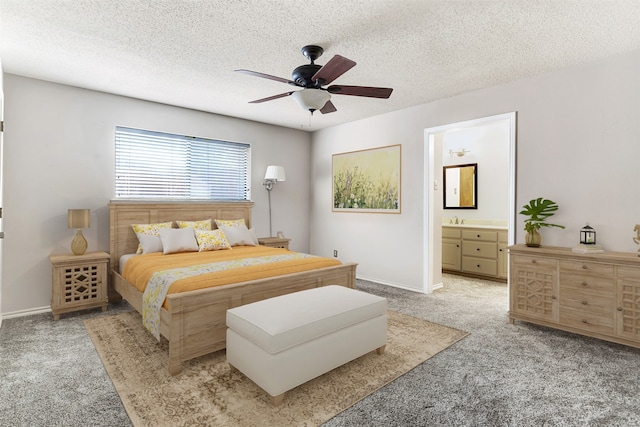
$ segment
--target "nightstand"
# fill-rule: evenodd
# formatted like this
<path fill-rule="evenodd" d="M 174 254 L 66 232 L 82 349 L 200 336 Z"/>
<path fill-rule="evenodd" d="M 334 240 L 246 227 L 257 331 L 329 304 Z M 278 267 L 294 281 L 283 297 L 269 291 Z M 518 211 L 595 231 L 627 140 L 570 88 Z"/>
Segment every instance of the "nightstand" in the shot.
<path fill-rule="evenodd" d="M 109 254 L 105 252 L 92 252 L 81 255 L 53 255 L 49 257 L 52 267 L 52 292 L 51 309 L 55 320 L 59 320 L 59 314 L 96 307 L 102 307 L 102 311 L 106 311 L 108 300 L 107 295 Z"/>
<path fill-rule="evenodd" d="M 260 245 L 268 246 L 269 247 L 289 249 L 289 241 L 292 240 L 288 238 L 270 237 L 262 237 L 257 239 Z"/>

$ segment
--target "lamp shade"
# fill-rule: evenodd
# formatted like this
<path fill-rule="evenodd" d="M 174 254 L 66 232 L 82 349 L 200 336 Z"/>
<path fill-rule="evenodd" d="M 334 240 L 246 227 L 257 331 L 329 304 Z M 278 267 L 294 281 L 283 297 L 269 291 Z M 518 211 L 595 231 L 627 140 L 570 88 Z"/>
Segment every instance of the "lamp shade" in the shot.
<path fill-rule="evenodd" d="M 68 228 L 81 229 L 90 227 L 90 209 L 68 209 Z"/>
<path fill-rule="evenodd" d="M 322 109 L 329 100 L 330 100 L 331 96 L 327 91 L 319 89 L 303 89 L 303 90 L 294 92 L 292 96 L 299 105 L 306 110 L 313 111 Z"/>
<path fill-rule="evenodd" d="M 285 169 L 281 166 L 268 166 L 265 175 L 265 180 L 276 181 L 286 181 Z"/>

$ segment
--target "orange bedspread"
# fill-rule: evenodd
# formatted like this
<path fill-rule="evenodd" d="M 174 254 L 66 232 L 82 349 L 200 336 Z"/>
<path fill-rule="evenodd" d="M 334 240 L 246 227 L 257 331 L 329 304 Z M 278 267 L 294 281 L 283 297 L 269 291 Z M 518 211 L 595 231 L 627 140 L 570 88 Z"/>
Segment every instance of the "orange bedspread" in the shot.
<path fill-rule="evenodd" d="M 230 250 L 225 250 L 205 252 L 193 252 L 170 254 L 154 253 L 135 256 L 128 260 L 123 271 L 123 277 L 140 291 L 143 292 L 151 276 L 158 271 L 181 267 L 198 265 L 241 258 L 249 258 L 290 252 L 288 250 L 261 246 L 237 246 Z M 318 257 L 298 259 L 232 269 L 211 273 L 204 274 L 186 279 L 178 280 L 173 283 L 169 289 L 168 294 L 181 292 L 265 278 L 340 265 L 340 261 L 328 258 Z"/>

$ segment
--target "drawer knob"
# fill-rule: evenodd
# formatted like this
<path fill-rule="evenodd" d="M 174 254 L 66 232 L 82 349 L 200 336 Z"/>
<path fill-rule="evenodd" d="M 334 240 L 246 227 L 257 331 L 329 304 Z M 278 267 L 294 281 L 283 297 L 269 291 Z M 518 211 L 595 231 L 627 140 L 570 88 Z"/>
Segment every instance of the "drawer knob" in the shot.
<path fill-rule="evenodd" d="M 480 268 L 480 265 L 477 265 L 478 268 Z"/>
<path fill-rule="evenodd" d="M 588 266 L 587 265 L 583 265 L 582 268 L 584 269 L 588 269 Z"/>
<path fill-rule="evenodd" d="M 480 248 L 476 248 L 477 251 L 480 251 Z"/>
<path fill-rule="evenodd" d="M 587 305 L 587 301 L 582 301 L 583 306 L 584 305 Z"/>
<path fill-rule="evenodd" d="M 583 319 L 582 322 L 583 323 L 587 324 L 588 323 L 587 320 Z"/>
<path fill-rule="evenodd" d="M 478 234 L 477 237 L 478 238 L 482 237 Z"/>
<path fill-rule="evenodd" d="M 556 298 L 556 296 L 554 295 L 550 297 L 552 298 L 550 299 L 555 300 Z"/>
<path fill-rule="evenodd" d="M 622 307 L 617 307 L 617 311 L 622 311 L 623 310 Z"/>
<path fill-rule="evenodd" d="M 536 260 L 534 259 L 530 262 L 535 263 L 536 263 Z"/>
<path fill-rule="evenodd" d="M 584 286 L 587 286 L 587 282 L 582 282 L 583 287 Z"/>

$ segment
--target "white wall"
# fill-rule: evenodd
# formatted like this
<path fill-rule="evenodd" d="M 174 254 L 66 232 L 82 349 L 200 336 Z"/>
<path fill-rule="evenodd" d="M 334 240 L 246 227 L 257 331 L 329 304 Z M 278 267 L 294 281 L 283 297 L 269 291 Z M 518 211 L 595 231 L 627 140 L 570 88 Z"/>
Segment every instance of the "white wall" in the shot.
<path fill-rule="evenodd" d="M 0 132 L 0 207 L 3 207 L 3 173 L 4 169 L 3 150 L 3 132 Z M 4 97 L 3 68 L 1 58 L 0 60 L 0 123 L 4 118 L 3 108 L 4 104 Z M 1 261 L 3 257 L 2 252 L 4 243 L 3 235 L 0 239 L 0 308 L 2 305 L 2 268 Z M 3 228 L 2 226 L 3 222 L 0 216 L 0 233 L 3 234 Z M 2 322 L 2 316 L 0 315 L 0 326 Z M 3 312 L 0 309 L 0 314 Z"/>
<path fill-rule="evenodd" d="M 518 209 L 532 198 L 543 197 L 556 201 L 561 208 L 553 219 L 567 229 L 543 229 L 543 244 L 551 246 L 572 246 L 578 243 L 579 230 L 588 221 L 598 232 L 598 241 L 606 250 L 636 252 L 637 246 L 632 242 L 634 224 L 640 219 L 640 145 L 637 140 L 640 133 L 640 78 L 640 51 L 503 85 L 316 132 L 313 136 L 311 251 L 327 256 L 339 248 L 341 260 L 359 262 L 358 276 L 421 291 L 423 284 L 423 222 L 424 128 L 517 111 L 517 136 L 516 205 Z M 402 213 L 398 215 L 338 213 L 331 212 L 331 154 L 388 145 L 402 143 Z M 524 242 L 523 217 L 517 214 L 516 242 Z"/>
<path fill-rule="evenodd" d="M 509 212 L 508 206 L 509 180 L 509 120 L 503 119 L 491 123 L 444 133 L 442 145 L 443 159 L 442 164 L 446 166 L 473 163 L 478 163 L 478 209 L 447 209 L 443 211 L 443 217 L 450 218 L 456 216 L 460 218 L 508 221 Z M 470 151 L 462 157 L 450 156 L 449 150 L 457 151 L 464 148 Z M 442 177 L 437 178 L 442 182 Z"/>
<path fill-rule="evenodd" d="M 91 208 L 91 228 L 83 232 L 89 243 L 88 251 L 109 251 L 109 221 L 107 204 L 114 194 L 114 129 L 118 125 L 248 143 L 252 144 L 252 176 L 253 224 L 259 236 L 269 234 L 267 192 L 261 184 L 267 166 L 272 164 L 285 166 L 287 181 L 278 184 L 272 192 L 273 230 L 283 230 L 291 239 L 291 249 L 309 252 L 310 135 L 305 132 L 71 87 L 13 75 L 4 74 L 5 103 L 4 228 L 5 232 L 1 313 L 6 314 L 49 307 L 51 294 L 51 268 L 47 256 L 57 253 L 67 253 L 75 231 L 67 229 L 66 218 L 68 208 Z"/>

